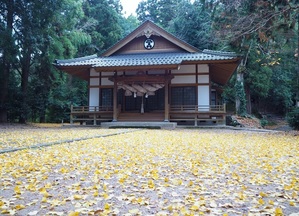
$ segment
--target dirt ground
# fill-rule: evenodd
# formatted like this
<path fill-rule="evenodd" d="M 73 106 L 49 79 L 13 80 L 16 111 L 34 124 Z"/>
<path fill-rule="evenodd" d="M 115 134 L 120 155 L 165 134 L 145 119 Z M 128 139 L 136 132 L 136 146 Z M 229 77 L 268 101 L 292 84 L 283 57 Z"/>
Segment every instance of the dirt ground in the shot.
<path fill-rule="evenodd" d="M 1 125 L 0 130 L 0 145 L 11 148 L 24 146 L 30 149 L 0 154 L 0 215 L 161 215 L 299 215 L 299 137 L 291 131 L 260 130 L 256 128 L 240 128 L 240 130 L 223 129 L 185 129 L 181 128 L 173 130 L 111 130 L 89 127 L 61 127 L 61 125 Z M 51 146 L 31 149 L 31 145 L 62 140 L 63 142 Z M 66 144 L 63 140 L 69 140 L 71 136 L 77 139 Z M 112 136 L 103 137 L 107 133 Z"/>
<path fill-rule="evenodd" d="M 255 117 L 250 117 L 246 118 L 246 117 L 233 116 L 234 118 L 238 120 L 238 121 L 244 128 L 246 131 L 246 128 L 264 129 L 276 131 L 280 131 L 293 134 L 295 135 L 299 135 L 299 131 L 296 131 L 291 128 L 288 124 L 286 120 L 283 116 L 271 115 L 270 115 L 265 118 L 267 120 L 267 124 L 263 127 L 262 127 L 260 119 L 254 118 Z"/>

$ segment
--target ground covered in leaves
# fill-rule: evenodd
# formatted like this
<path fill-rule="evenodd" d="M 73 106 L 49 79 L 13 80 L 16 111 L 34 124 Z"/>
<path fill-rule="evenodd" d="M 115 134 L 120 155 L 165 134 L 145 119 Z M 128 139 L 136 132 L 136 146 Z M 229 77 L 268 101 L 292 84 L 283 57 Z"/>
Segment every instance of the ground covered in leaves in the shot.
<path fill-rule="evenodd" d="M 41 148 L 23 150 L 0 154 L 0 215 L 159 215 L 299 215 L 299 137 L 282 133 L 268 133 L 225 130 L 182 129 L 170 130 L 109 130 L 89 128 L 25 128 L 19 129 L 8 128 L 0 130 L 0 143 L 5 149 L 47 142 L 47 136 L 51 141 L 68 140 L 72 137 L 80 138 L 86 136 L 91 138 L 67 143 L 63 143 Z M 92 138 L 99 134 L 109 133 L 111 136 Z"/>
<path fill-rule="evenodd" d="M 38 124 L 34 125 L 22 125 L 24 126 L 16 125 L 9 125 L 0 127 L 0 151 L 8 151 L 12 149 L 15 149 L 31 147 L 37 147 L 41 145 L 54 144 L 69 142 L 77 140 L 88 139 L 96 137 L 105 136 L 112 134 L 125 132 L 126 129 L 113 130 L 105 129 L 101 129 L 91 128 L 87 129 L 82 127 L 73 127 L 72 129 L 62 128 L 62 124 Z"/>

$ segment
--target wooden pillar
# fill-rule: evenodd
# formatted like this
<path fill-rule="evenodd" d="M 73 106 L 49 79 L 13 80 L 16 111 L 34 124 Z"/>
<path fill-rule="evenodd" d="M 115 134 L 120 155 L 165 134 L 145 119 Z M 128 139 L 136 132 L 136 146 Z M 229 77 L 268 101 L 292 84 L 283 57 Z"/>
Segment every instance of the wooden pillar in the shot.
<path fill-rule="evenodd" d="M 117 81 L 116 76 L 117 76 L 115 72 L 114 78 L 115 76 L 114 81 L 113 96 L 113 120 L 111 121 L 116 122 L 117 120 L 117 111 L 118 113 L 117 108 Z"/>
<path fill-rule="evenodd" d="M 167 79 L 165 82 L 165 115 L 164 120 L 165 122 L 169 122 L 169 82 Z"/>
<path fill-rule="evenodd" d="M 93 120 L 93 124 L 96 125 L 96 119 L 97 115 L 96 117 L 96 111 L 97 107 L 94 107 L 94 111 Z"/>

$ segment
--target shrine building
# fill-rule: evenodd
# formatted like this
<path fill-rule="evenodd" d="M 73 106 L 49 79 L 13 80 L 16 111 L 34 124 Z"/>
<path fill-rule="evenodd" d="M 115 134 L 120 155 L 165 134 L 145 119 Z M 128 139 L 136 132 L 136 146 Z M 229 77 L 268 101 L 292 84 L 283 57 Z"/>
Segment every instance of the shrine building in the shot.
<path fill-rule="evenodd" d="M 72 59 L 62 60 L 55 60 L 54 64 L 58 69 L 88 81 L 88 106 L 71 106 L 71 123 L 78 121 L 90 122 L 95 125 L 103 124 L 103 122 L 170 122 L 179 123 L 192 122 L 196 125 L 201 122 L 212 122 L 217 123 L 224 122 L 226 113 L 226 107 L 221 97 L 222 87 L 227 83 L 238 66 L 241 58 L 234 53 L 209 50 L 200 50 L 173 35 L 150 21 L 145 21 L 136 29 L 99 56 L 95 55 Z"/>

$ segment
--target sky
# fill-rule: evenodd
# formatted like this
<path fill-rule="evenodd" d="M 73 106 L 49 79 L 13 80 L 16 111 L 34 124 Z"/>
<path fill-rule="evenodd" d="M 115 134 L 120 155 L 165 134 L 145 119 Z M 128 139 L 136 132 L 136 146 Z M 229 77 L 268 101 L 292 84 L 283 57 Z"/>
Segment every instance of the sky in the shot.
<path fill-rule="evenodd" d="M 141 0 L 120 0 L 123 7 L 123 12 L 124 12 L 126 17 L 132 14 L 135 15 L 136 15 L 135 12 L 136 8 L 137 10 L 138 4 Z"/>

